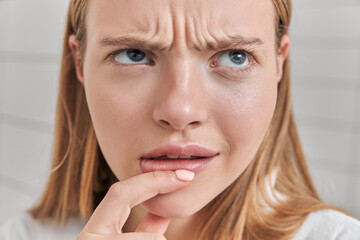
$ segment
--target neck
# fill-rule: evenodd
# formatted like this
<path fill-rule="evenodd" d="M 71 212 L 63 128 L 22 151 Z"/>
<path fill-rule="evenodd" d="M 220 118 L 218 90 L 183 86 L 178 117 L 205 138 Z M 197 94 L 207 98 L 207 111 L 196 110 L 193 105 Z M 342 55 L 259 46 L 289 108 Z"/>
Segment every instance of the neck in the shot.
<path fill-rule="evenodd" d="M 190 240 L 195 240 L 195 236 L 194 236 L 196 224 L 195 221 L 196 215 L 194 215 L 184 218 L 173 218 L 170 223 L 165 234 L 164 235 L 167 240 L 181 240 L 185 239 Z M 123 232 L 134 232 L 146 214 L 146 210 L 140 206 L 137 206 L 133 208 L 129 217 L 123 228 Z"/>

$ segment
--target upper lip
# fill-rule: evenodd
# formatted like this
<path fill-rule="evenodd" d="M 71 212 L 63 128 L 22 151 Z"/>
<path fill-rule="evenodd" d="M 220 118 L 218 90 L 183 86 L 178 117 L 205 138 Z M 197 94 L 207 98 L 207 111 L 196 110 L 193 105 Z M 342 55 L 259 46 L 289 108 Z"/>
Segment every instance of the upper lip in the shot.
<path fill-rule="evenodd" d="M 212 157 L 218 154 L 216 151 L 208 149 L 197 144 L 190 144 L 183 146 L 178 145 L 174 144 L 166 144 L 159 147 L 141 155 L 140 159 L 143 159 L 154 158 L 166 155 L 182 155 L 191 156 L 208 157 Z"/>

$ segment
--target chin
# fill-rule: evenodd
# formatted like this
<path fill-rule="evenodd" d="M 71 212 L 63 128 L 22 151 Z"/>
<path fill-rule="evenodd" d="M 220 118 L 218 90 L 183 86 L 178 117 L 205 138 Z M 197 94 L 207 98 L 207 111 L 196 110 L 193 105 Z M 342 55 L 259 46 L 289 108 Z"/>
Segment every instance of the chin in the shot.
<path fill-rule="evenodd" d="M 149 212 L 158 216 L 170 218 L 183 218 L 191 216 L 200 210 L 203 206 L 199 206 L 199 202 L 193 199 L 186 199 L 180 196 L 176 196 L 176 194 L 165 194 L 163 195 L 159 195 L 153 198 L 142 203 L 141 206 Z"/>

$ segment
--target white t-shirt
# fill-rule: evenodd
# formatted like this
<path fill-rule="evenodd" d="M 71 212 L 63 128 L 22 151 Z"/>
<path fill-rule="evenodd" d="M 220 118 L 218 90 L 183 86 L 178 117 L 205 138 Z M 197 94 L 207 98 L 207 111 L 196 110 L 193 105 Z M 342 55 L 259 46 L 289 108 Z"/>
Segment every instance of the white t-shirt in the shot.
<path fill-rule="evenodd" d="M 333 210 L 324 210 L 320 211 L 317 211 L 310 214 L 296 235 L 292 240 L 360 240 L 360 221 L 359 221 L 344 214 Z M 0 228 L 0 240 L 75 240 L 81 230 L 82 230 L 86 223 L 76 219 L 70 219 L 65 226 L 46 224 L 41 223 L 32 219 L 27 213 L 10 219 Z"/>

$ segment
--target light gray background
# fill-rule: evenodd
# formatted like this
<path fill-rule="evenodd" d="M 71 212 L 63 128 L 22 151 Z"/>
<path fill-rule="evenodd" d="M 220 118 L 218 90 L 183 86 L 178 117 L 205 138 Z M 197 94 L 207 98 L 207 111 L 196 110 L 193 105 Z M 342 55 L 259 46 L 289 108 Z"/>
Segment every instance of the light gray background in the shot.
<path fill-rule="evenodd" d="M 338 205 L 360 218 L 360 109 L 359 105 L 360 101 L 360 0 L 293 0 L 294 8 L 291 30 L 292 43 L 291 52 L 293 87 L 293 100 L 297 122 L 312 175 L 322 198 L 328 203 Z M 0 0 L 0 224 L 10 216 L 22 212 L 38 200 L 48 175 L 52 142 L 53 127 L 63 31 L 68 0 Z"/>

